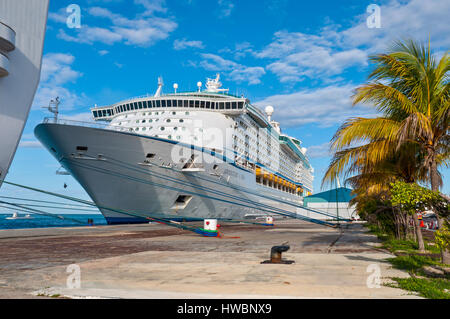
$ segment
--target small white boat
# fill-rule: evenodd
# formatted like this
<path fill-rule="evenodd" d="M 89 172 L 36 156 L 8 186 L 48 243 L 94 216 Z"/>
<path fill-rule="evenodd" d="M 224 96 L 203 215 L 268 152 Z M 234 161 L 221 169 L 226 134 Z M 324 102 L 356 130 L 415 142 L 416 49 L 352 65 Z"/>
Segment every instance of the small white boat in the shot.
<path fill-rule="evenodd" d="M 11 217 L 7 217 L 5 218 L 9 220 L 24 219 L 31 219 L 32 217 L 28 214 L 24 216 L 19 216 L 17 212 L 16 213 L 15 211 Z"/>

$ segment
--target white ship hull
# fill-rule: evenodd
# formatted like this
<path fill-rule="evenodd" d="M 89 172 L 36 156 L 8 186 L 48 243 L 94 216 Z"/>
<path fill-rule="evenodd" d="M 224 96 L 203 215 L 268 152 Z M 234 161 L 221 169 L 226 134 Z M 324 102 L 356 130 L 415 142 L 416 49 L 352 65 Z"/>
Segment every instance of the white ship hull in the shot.
<path fill-rule="evenodd" d="M 81 184 L 100 210 L 109 224 L 140 222 L 148 222 L 147 217 L 159 217 L 183 220 L 192 219 L 219 218 L 242 219 L 253 215 L 306 213 L 301 207 L 301 200 L 298 196 L 256 184 L 255 173 L 242 168 L 222 156 L 207 150 L 198 149 L 192 146 L 179 144 L 170 140 L 124 132 L 87 127 L 46 123 L 36 126 L 35 135 L 48 149 L 68 172 Z M 183 170 L 182 165 L 173 161 L 172 151 L 174 146 L 202 155 L 204 164 L 202 169 Z M 148 159 L 147 154 L 153 154 L 152 158 Z"/>
<path fill-rule="evenodd" d="M 49 0 L 0 0 L 0 134 L 1 138 L 0 149 L 0 187 L 8 171 L 20 140 L 35 94 L 39 82 Z"/>

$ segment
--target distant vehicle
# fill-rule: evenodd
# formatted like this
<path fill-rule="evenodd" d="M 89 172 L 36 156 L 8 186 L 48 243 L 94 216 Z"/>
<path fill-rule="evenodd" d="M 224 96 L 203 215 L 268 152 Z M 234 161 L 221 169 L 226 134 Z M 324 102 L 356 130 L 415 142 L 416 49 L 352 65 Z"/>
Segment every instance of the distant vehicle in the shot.
<path fill-rule="evenodd" d="M 24 219 L 31 219 L 34 218 L 29 215 L 31 214 L 28 214 L 24 216 L 19 216 L 17 212 L 14 212 L 12 216 L 11 217 L 7 217 L 5 218 L 9 220 Z"/>

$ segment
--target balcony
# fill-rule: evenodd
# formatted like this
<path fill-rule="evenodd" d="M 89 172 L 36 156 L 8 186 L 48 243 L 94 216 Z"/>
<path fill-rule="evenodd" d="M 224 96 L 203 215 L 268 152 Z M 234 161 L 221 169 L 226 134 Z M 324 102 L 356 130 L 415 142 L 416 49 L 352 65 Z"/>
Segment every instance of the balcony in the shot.
<path fill-rule="evenodd" d="M 8 57 L 1 52 L 0 53 L 0 78 L 8 75 L 9 73 L 9 61 Z"/>
<path fill-rule="evenodd" d="M 0 23 L 0 50 L 7 52 L 9 52 L 15 49 L 15 37 L 16 35 L 14 30 L 5 24 L 1 22 Z"/>

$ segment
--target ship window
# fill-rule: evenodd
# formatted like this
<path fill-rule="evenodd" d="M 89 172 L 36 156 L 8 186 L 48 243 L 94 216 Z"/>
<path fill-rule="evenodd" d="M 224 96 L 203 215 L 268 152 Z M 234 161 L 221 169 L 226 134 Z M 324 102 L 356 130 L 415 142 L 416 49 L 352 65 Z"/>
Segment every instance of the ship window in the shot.
<path fill-rule="evenodd" d="M 197 99 L 195 102 L 195 108 L 198 108 L 199 106 L 199 102 Z"/>
<path fill-rule="evenodd" d="M 194 101 L 193 100 L 189 100 L 189 107 L 192 108 L 194 107 Z"/>
<path fill-rule="evenodd" d="M 206 107 L 205 105 L 206 109 L 207 109 L 211 108 L 210 107 L 211 102 L 210 101 L 206 101 Z"/>
<path fill-rule="evenodd" d="M 156 101 L 156 107 L 158 107 L 159 109 L 161 102 L 160 100 L 156 100 L 155 103 Z"/>
<path fill-rule="evenodd" d="M 205 101 L 200 101 L 200 108 L 205 108 Z"/>
<path fill-rule="evenodd" d="M 230 109 L 231 107 L 231 103 L 230 102 L 226 102 L 226 109 Z"/>
<path fill-rule="evenodd" d="M 171 107 L 172 105 L 171 101 L 172 102 L 171 100 L 167 100 L 167 107 Z"/>
<path fill-rule="evenodd" d="M 161 107 L 166 107 L 166 100 L 161 100 Z"/>
<path fill-rule="evenodd" d="M 172 115 L 176 115 L 176 112 L 172 112 Z"/>
<path fill-rule="evenodd" d="M 183 100 L 178 100 L 178 107 L 183 107 Z"/>
<path fill-rule="evenodd" d="M 143 126 L 142 131 L 146 131 L 146 127 L 144 127 Z"/>
<path fill-rule="evenodd" d="M 215 109 L 215 105 L 216 103 L 215 102 L 211 102 L 211 109 Z"/>
<path fill-rule="evenodd" d="M 78 151 L 87 151 L 88 149 L 88 147 L 86 146 L 77 146 L 76 149 Z"/>
<path fill-rule="evenodd" d="M 219 109 L 224 109 L 224 102 L 219 102 Z"/>
<path fill-rule="evenodd" d="M 237 103 L 236 102 L 232 102 L 232 109 L 236 109 L 237 107 Z"/>
<path fill-rule="evenodd" d="M 185 115 L 189 115 L 190 114 L 187 110 L 187 112 L 185 112 Z"/>
<path fill-rule="evenodd" d="M 130 104 L 127 104 L 126 109 L 128 112 L 130 109 Z"/>
<path fill-rule="evenodd" d="M 161 127 L 160 129 L 161 131 L 165 130 L 165 127 Z"/>
<path fill-rule="evenodd" d="M 185 121 L 182 119 L 180 119 L 179 122 L 182 123 Z"/>
<path fill-rule="evenodd" d="M 167 119 L 166 122 L 170 123 L 172 121 L 169 119 Z"/>
<path fill-rule="evenodd" d="M 98 112 L 97 111 L 93 111 L 94 118 L 97 118 L 98 116 Z"/>
<path fill-rule="evenodd" d="M 139 109 L 142 109 L 142 102 L 138 102 L 138 105 Z"/>
<path fill-rule="evenodd" d="M 172 100 L 172 105 L 173 107 L 177 107 L 177 100 Z"/>
<path fill-rule="evenodd" d="M 146 158 L 149 159 L 154 158 L 156 155 L 157 154 L 151 153 L 147 153 Z"/>
<path fill-rule="evenodd" d="M 243 108 L 243 104 L 245 103 L 242 102 L 238 102 L 238 109 L 242 109 Z"/>

